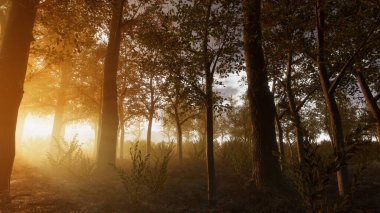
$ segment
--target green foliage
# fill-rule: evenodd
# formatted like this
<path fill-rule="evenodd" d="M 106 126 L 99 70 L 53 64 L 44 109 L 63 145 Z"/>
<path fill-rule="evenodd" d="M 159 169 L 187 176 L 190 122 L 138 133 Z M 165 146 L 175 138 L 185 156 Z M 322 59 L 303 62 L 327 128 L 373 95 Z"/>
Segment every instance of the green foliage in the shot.
<path fill-rule="evenodd" d="M 144 156 L 139 148 L 139 143 L 137 142 L 134 146 L 130 148 L 131 163 L 131 167 L 129 170 L 122 168 L 114 166 L 122 181 L 123 185 L 126 190 L 128 194 L 128 200 L 133 204 L 138 204 L 142 201 L 144 197 L 157 195 L 163 188 L 167 178 L 168 165 L 174 148 L 173 144 L 165 145 L 167 144 L 162 143 L 158 145 L 153 155 L 146 155 Z M 154 163 L 152 162 L 154 159 Z"/>
<path fill-rule="evenodd" d="M 83 151 L 79 142 L 75 136 L 71 141 L 66 141 L 62 139 L 55 139 L 55 148 L 54 153 L 49 152 L 47 155 L 48 160 L 52 167 L 56 170 L 62 172 L 71 176 L 80 178 L 84 179 L 88 179 L 93 173 L 95 168 L 95 164 Z"/>

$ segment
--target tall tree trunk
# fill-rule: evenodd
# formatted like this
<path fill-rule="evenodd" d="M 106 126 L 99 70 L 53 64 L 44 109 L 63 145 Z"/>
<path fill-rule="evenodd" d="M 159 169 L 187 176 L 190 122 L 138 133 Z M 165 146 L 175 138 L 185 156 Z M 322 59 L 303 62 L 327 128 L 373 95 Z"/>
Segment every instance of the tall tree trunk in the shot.
<path fill-rule="evenodd" d="M 214 80 L 212 71 L 211 70 L 211 63 L 209 57 L 208 49 L 209 37 L 209 20 L 211 16 L 211 10 L 212 0 L 207 1 L 206 10 L 205 22 L 202 47 L 203 45 L 203 64 L 205 73 L 206 81 L 206 91 L 205 95 L 206 113 L 206 148 L 207 166 L 208 188 L 208 200 L 210 205 L 214 205 L 216 202 L 216 191 L 215 174 L 214 151 L 214 146 L 213 142 L 214 138 L 213 115 L 213 88 L 212 90 Z"/>
<path fill-rule="evenodd" d="M 348 187 L 348 170 L 346 164 L 344 145 L 344 138 L 341 118 L 339 110 L 335 100 L 334 94 L 333 92 L 329 93 L 330 85 L 329 76 L 327 71 L 325 58 L 324 39 L 324 21 L 325 15 L 323 9 L 323 0 L 317 0 L 316 8 L 317 26 L 317 64 L 319 73 L 319 77 L 328 113 L 329 113 L 330 127 L 334 149 L 336 154 L 337 163 L 341 165 L 340 169 L 337 172 L 337 178 L 339 193 L 342 196 L 347 193 Z"/>
<path fill-rule="evenodd" d="M 30 44 L 33 39 L 32 33 L 37 9 L 37 1 L 27 0 L 13 0 L 4 37 L 3 44 L 0 51 L 0 138 L 0 192 L 6 191 L 10 191 L 10 181 L 15 154 L 15 134 L 19 107 L 23 94 L 23 87 L 27 66 Z"/>
<path fill-rule="evenodd" d="M 209 202 L 213 205 L 216 201 L 216 194 L 215 175 L 214 154 L 214 146 L 213 142 L 214 138 L 213 133 L 213 98 L 212 85 L 213 80 L 211 76 L 208 76 L 206 82 L 206 116 L 207 142 L 206 148 L 207 152 L 207 162 L 208 184 L 208 196 Z"/>
<path fill-rule="evenodd" d="M 292 70 L 293 56 L 293 52 L 290 50 L 288 54 L 288 60 L 286 76 L 286 94 L 289 102 L 289 106 L 288 106 L 290 113 L 292 117 L 295 133 L 296 142 L 297 146 L 298 158 L 300 165 L 304 165 L 304 157 L 305 153 L 304 148 L 303 131 L 300 117 L 298 113 L 296 104 L 292 88 Z"/>
<path fill-rule="evenodd" d="M 21 113 L 19 110 L 18 116 L 16 132 L 16 142 L 18 143 L 22 142 L 24 129 L 26 120 L 28 113 L 26 112 L 21 111 Z"/>
<path fill-rule="evenodd" d="M 275 107 L 273 95 L 269 90 L 267 72 L 265 66 L 265 61 L 262 47 L 261 12 L 261 0 L 244 0 L 244 43 L 245 57 L 248 85 L 248 98 L 250 105 L 252 127 L 253 157 L 252 183 L 258 188 L 270 188 L 280 186 L 283 178 L 281 173 L 278 158 L 271 153 L 278 151 L 276 140 L 275 125 Z"/>
<path fill-rule="evenodd" d="M 106 57 L 104 65 L 104 73 L 102 101 L 101 120 L 97 161 L 97 166 L 100 168 L 108 168 L 110 163 L 114 164 L 116 159 L 117 137 L 118 123 L 119 125 L 117 97 L 118 99 L 117 88 L 117 76 L 121 38 L 121 30 L 123 7 L 124 0 L 113 0 L 112 17 L 108 45 Z"/>
<path fill-rule="evenodd" d="M 70 67 L 68 63 L 64 62 L 61 68 L 62 68 L 61 73 L 61 77 L 59 89 L 57 97 L 57 100 L 55 108 L 54 119 L 51 138 L 51 147 L 50 151 L 54 153 L 54 152 L 58 151 L 56 149 L 57 141 L 64 137 L 63 132 L 64 114 L 66 99 L 66 94 L 67 86 L 69 85 L 70 75 Z"/>

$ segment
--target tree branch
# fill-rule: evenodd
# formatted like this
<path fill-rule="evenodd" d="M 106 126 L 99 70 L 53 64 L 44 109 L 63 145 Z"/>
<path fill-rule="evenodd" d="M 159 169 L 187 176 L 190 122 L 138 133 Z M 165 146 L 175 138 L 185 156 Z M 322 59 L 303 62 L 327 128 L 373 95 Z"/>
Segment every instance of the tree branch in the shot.
<path fill-rule="evenodd" d="M 355 58 L 365 46 L 369 44 L 371 42 L 368 42 L 370 38 L 374 32 L 376 28 L 376 24 L 371 30 L 369 34 L 366 38 L 355 51 L 353 55 L 349 58 L 341 69 L 337 76 L 332 83 L 329 89 L 328 93 L 330 94 L 334 93 L 345 73 L 348 68 L 353 62 Z"/>

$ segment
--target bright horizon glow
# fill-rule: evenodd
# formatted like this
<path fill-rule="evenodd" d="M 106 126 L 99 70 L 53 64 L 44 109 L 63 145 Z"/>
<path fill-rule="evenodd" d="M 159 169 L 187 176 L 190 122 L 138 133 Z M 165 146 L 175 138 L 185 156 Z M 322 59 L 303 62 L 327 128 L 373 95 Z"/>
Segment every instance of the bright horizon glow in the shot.
<path fill-rule="evenodd" d="M 54 115 L 35 115 L 29 114 L 26 118 L 23 131 L 22 142 L 26 143 L 30 140 L 37 138 L 48 139 L 49 141 L 51 136 L 53 125 L 54 119 Z M 78 122 L 76 123 L 68 124 L 65 128 L 65 134 L 64 136 L 65 140 L 71 140 L 75 137 L 83 144 L 89 145 L 94 143 L 95 134 L 93 129 L 88 123 L 84 122 Z M 154 120 L 152 128 L 152 136 L 153 141 L 157 142 L 162 141 L 164 137 L 161 132 L 162 131 L 162 127 L 160 123 Z M 134 140 L 134 136 L 127 129 L 125 137 L 126 140 Z M 146 139 L 146 129 L 147 123 L 144 122 L 142 132 L 141 139 Z"/>

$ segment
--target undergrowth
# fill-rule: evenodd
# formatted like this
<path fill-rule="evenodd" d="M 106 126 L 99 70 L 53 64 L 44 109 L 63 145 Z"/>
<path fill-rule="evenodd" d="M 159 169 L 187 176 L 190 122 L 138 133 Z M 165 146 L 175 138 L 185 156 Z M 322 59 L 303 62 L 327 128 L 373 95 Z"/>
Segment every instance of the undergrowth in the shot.
<path fill-rule="evenodd" d="M 55 139 L 55 145 L 54 150 L 47 154 L 47 158 L 50 164 L 55 171 L 61 173 L 74 177 L 80 178 L 86 180 L 91 177 L 95 169 L 95 164 L 83 151 L 79 142 L 75 136 L 71 141 L 66 141 L 62 139 Z"/>
<path fill-rule="evenodd" d="M 114 167 L 122 181 L 124 187 L 128 194 L 128 199 L 131 203 L 136 205 L 140 204 L 143 199 L 150 196 L 155 196 L 162 191 L 167 180 L 168 166 L 170 160 L 174 149 L 173 143 L 168 145 L 163 143 L 158 145 L 157 149 L 154 149 L 151 155 L 145 155 L 144 157 L 139 147 L 139 143 L 137 143 L 132 147 L 130 149 L 131 163 L 131 167 L 129 170 L 115 166 Z"/>
<path fill-rule="evenodd" d="M 346 162 L 354 156 L 358 157 L 358 168 L 351 181 L 350 187 L 345 195 L 341 196 L 335 200 L 331 200 L 326 192 L 326 188 L 331 181 L 334 174 L 344 166 L 348 166 L 346 164 L 341 162 L 333 155 L 326 156 L 324 152 L 320 152 L 320 145 L 305 143 L 305 156 L 303 165 L 297 164 L 289 165 L 282 161 L 283 166 L 287 169 L 290 176 L 308 212 L 312 213 L 317 212 L 343 212 L 346 207 L 348 206 L 354 192 L 355 192 L 367 166 L 368 162 L 366 144 L 360 142 L 356 142 L 346 147 L 345 153 L 346 151 Z"/>

